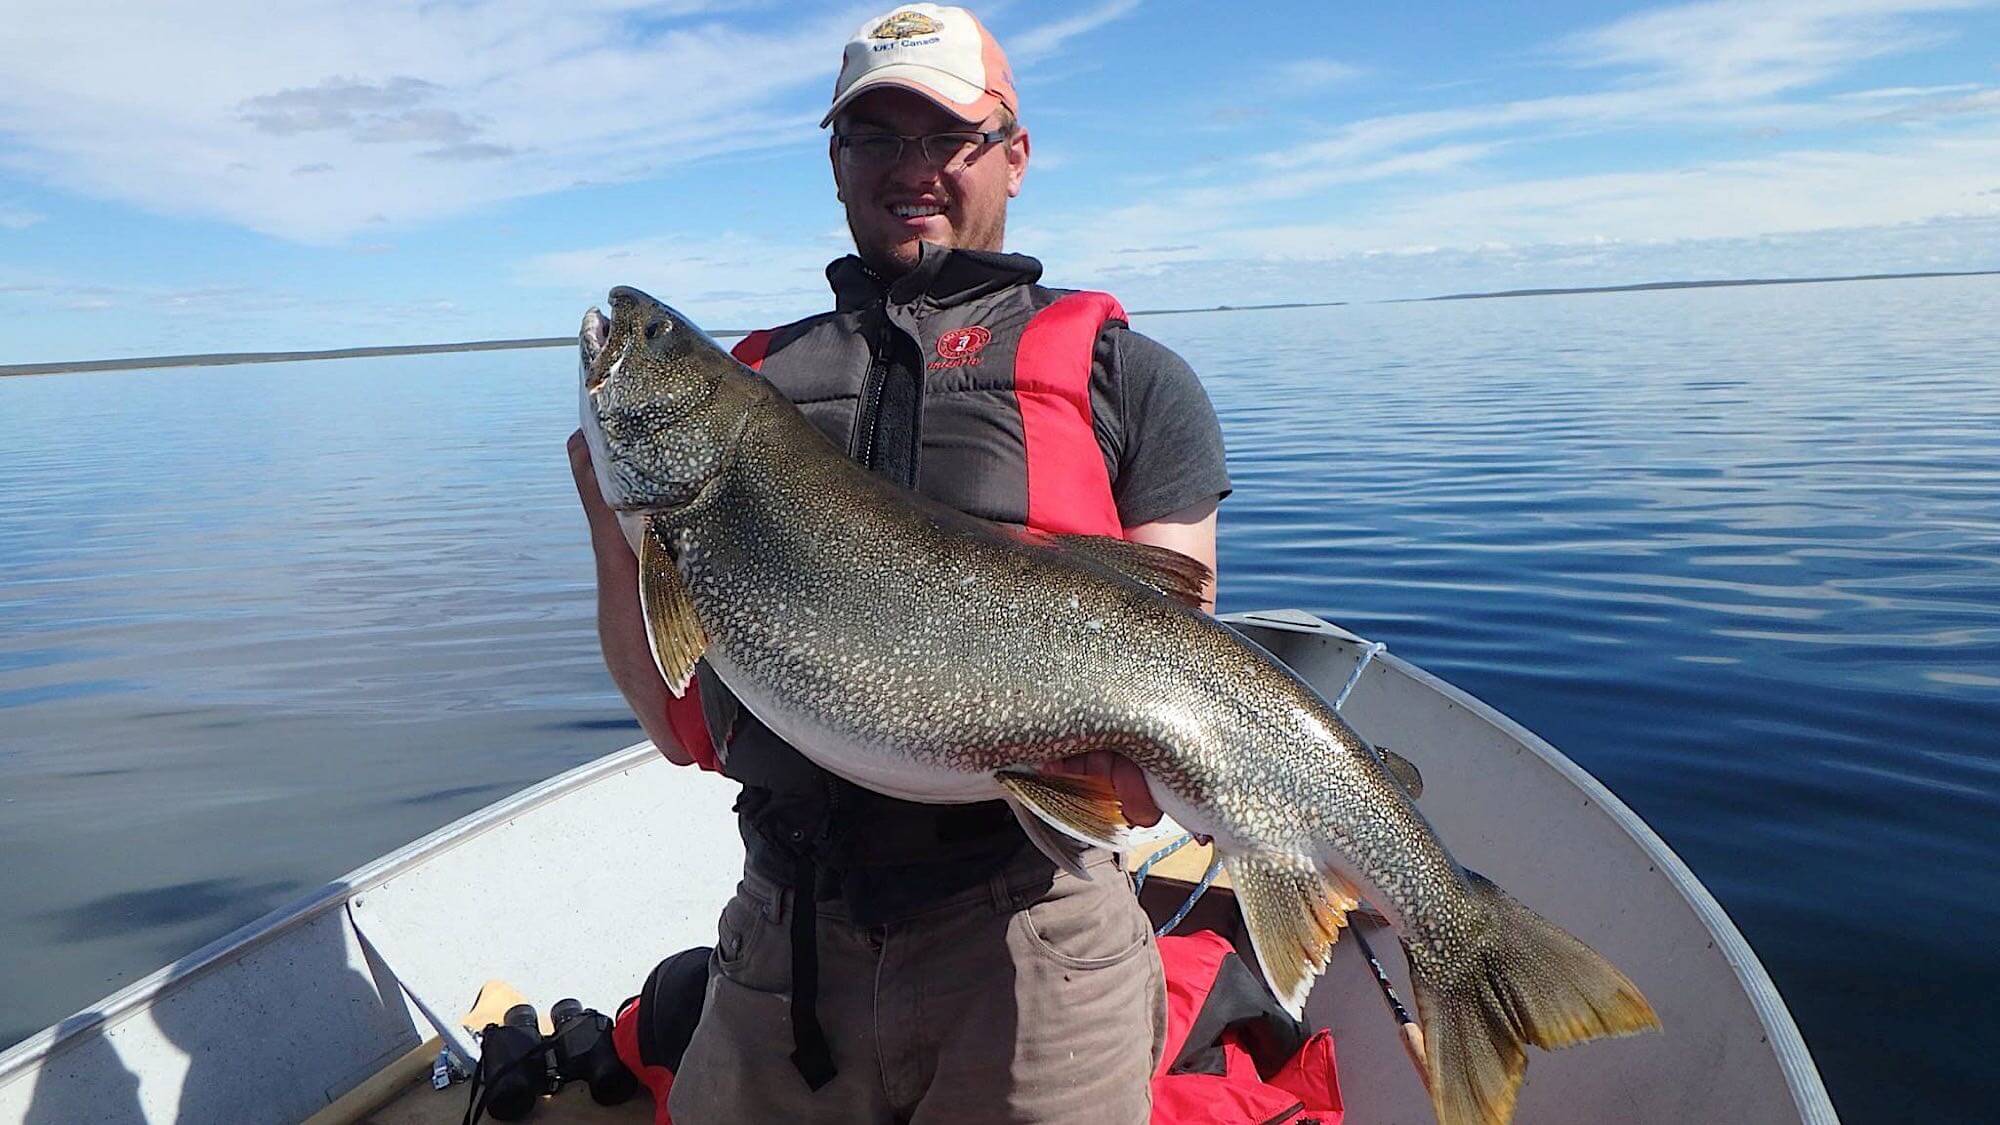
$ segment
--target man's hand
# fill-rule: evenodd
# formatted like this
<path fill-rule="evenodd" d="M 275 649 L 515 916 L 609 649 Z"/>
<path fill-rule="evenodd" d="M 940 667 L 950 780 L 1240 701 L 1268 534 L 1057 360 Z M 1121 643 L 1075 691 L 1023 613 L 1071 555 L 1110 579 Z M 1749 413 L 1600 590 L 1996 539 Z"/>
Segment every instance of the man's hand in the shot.
<path fill-rule="evenodd" d="M 678 742 L 666 720 L 668 690 L 653 661 L 638 596 L 639 562 L 622 530 L 616 512 L 605 502 L 596 478 L 587 442 L 580 430 L 570 436 L 567 447 L 575 484 L 589 524 L 598 582 L 598 629 L 607 669 L 643 729 L 663 755 L 676 764 L 690 764 L 694 759 Z"/>
<path fill-rule="evenodd" d="M 621 542 L 625 541 L 616 513 L 605 501 L 595 475 L 594 466 L 588 443 L 580 428 L 571 434 L 566 445 L 575 485 L 594 539 L 608 536 Z"/>
<path fill-rule="evenodd" d="M 1153 798 L 1143 771 L 1123 756 L 1107 751 L 1094 751 L 1047 763 L 1041 767 L 1041 772 L 1054 776 L 1084 779 L 1096 778 L 1108 781 L 1117 794 L 1125 815 L 1132 824 L 1142 827 L 1150 827 L 1160 821 L 1163 812 Z"/>

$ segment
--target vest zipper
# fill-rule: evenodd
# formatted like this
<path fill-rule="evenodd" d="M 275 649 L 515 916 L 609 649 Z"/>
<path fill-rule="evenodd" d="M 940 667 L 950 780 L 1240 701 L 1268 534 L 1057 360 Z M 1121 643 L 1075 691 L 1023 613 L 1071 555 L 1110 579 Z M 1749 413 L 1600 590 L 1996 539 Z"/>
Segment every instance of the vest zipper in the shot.
<path fill-rule="evenodd" d="M 874 453 L 875 433 L 879 425 L 880 402 L 883 382 L 886 378 L 894 341 L 894 324 L 889 321 L 885 307 L 881 330 L 877 336 L 875 349 L 862 389 L 862 402 L 855 458 L 864 467 L 874 469 Z"/>

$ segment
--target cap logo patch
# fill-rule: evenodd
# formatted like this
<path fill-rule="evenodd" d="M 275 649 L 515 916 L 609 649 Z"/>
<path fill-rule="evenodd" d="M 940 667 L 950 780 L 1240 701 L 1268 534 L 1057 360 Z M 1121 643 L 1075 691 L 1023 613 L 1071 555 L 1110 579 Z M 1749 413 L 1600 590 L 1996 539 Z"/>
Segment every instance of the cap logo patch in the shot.
<path fill-rule="evenodd" d="M 932 17 L 916 11 L 900 11 L 883 20 L 868 36 L 873 39 L 905 39 L 940 33 L 944 26 Z"/>
<path fill-rule="evenodd" d="M 982 349 L 990 342 L 991 334 L 984 326 L 974 326 L 951 330 L 940 335 L 934 347 L 938 358 L 927 366 L 931 370 L 963 367 L 978 364 Z"/>

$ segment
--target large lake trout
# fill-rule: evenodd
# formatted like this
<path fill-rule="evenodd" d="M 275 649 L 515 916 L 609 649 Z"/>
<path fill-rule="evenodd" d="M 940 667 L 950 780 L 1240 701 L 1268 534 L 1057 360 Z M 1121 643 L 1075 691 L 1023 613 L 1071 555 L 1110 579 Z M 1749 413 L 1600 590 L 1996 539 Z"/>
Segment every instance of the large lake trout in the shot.
<path fill-rule="evenodd" d="M 1172 552 L 1110 539 L 1041 535 L 976 520 L 865 471 L 819 433 L 794 406 L 672 310 L 635 289 L 612 290 L 610 319 L 591 309 L 582 328 L 582 421 L 606 500 L 625 517 L 641 559 L 641 598 L 657 663 L 670 688 L 683 692 L 700 657 L 756 717 L 825 769 L 883 794 L 928 803 L 1009 800 L 1034 843 L 1077 874 L 1079 842 L 1115 847 L 1130 843 L 1120 805 L 1108 786 L 1039 774 L 1037 766 L 1084 751 L 1113 750 L 1143 768 L 1159 804 L 1186 829 L 1212 837 L 1224 861 L 1267 983 L 1296 1016 L 1351 910 L 1365 899 L 1395 926 L 1407 958 L 1425 1037 L 1425 1074 L 1438 1120 L 1449 1125 L 1507 1122 L 1525 1066 L 1524 1043 L 1549 1048 L 1658 1026 L 1640 990 L 1598 954 L 1456 863 L 1376 753 L 1298 675 L 1197 608 L 1207 569 Z"/>

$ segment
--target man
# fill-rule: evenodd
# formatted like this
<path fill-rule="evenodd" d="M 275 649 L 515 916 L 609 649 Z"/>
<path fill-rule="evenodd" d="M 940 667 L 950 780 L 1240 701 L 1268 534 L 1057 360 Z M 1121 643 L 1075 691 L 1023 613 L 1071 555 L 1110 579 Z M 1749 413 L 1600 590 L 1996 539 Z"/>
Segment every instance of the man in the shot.
<path fill-rule="evenodd" d="M 1144 1122 L 1163 1022 L 1163 984 L 1148 925 L 1112 857 L 1093 851 L 1088 882 L 1061 873 L 1028 843 L 1004 804 L 928 807 L 889 799 L 833 778 L 735 707 L 717 679 L 699 678 L 700 705 L 672 700 L 651 661 L 638 608 L 636 563 L 593 481 L 587 450 L 573 437 L 570 452 L 598 560 L 600 634 L 611 674 L 656 745 L 676 763 L 700 762 L 743 782 L 744 883 L 723 913 L 704 1012 L 676 1076 L 669 1105 L 680 1125 L 734 1120 Z M 829 114 L 831 168 L 857 252 L 829 266 L 836 311 L 750 337 L 735 350 L 868 467 L 972 514 L 1049 531 L 1115 534 L 1182 552 L 1214 567 L 1216 504 L 1229 490 L 1215 414 L 1191 371 L 1174 354 L 1124 327 L 1122 311 L 1105 295 L 1043 289 L 1034 259 L 1002 253 L 1007 203 L 1021 191 L 1031 152 L 1011 75 L 997 41 L 965 10 L 913 3 L 866 23 L 848 45 Z M 1122 758 L 1097 752 L 1053 768 L 1110 779 L 1135 822 L 1159 819 L 1142 773 Z"/>

